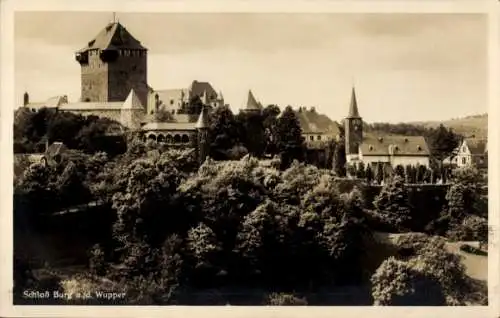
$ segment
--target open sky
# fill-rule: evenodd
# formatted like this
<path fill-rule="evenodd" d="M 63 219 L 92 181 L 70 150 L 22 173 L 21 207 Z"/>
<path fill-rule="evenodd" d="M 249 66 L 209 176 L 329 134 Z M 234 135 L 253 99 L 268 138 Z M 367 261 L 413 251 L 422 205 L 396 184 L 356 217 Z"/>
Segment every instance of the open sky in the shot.
<path fill-rule="evenodd" d="M 271 104 L 314 107 L 334 120 L 341 120 L 347 113 L 352 84 L 356 87 L 360 115 L 368 122 L 398 122 L 428 120 L 441 120 L 488 112 L 488 41 L 486 16 L 475 14 L 413 14 L 267 13 L 117 13 L 117 19 L 149 50 L 148 67 L 148 82 L 155 89 L 187 87 L 193 80 L 209 81 L 217 91 L 222 91 L 225 99 L 235 111 L 244 105 L 248 90 L 252 89 L 257 99 L 264 105 Z M 17 12 L 15 18 L 15 86 L 17 103 L 21 106 L 24 90 L 29 92 L 31 101 L 42 101 L 54 95 L 68 95 L 71 102 L 80 98 L 80 65 L 74 60 L 74 52 L 82 47 L 114 18 L 111 12 Z"/>

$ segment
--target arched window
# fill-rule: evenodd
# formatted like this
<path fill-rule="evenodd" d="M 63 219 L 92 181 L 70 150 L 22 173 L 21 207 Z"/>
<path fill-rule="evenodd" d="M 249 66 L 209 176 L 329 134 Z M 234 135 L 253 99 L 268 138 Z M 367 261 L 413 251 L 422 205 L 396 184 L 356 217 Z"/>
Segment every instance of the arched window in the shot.
<path fill-rule="evenodd" d="M 150 134 L 148 137 L 148 139 L 152 140 L 156 140 L 156 136 L 154 134 Z"/>
<path fill-rule="evenodd" d="M 181 140 L 183 143 L 187 143 L 189 142 L 189 138 L 188 135 L 184 134 L 183 136 L 182 134 Z"/>
<path fill-rule="evenodd" d="M 160 133 L 157 137 L 157 141 L 160 142 L 164 142 L 165 140 L 165 136 L 161 134 Z"/>
<path fill-rule="evenodd" d="M 177 143 L 181 142 L 181 136 L 177 134 L 175 135 L 174 136 L 174 142 Z"/>
<path fill-rule="evenodd" d="M 172 135 L 168 134 L 167 134 L 166 138 L 166 142 L 168 143 L 172 143 L 173 141 Z"/>

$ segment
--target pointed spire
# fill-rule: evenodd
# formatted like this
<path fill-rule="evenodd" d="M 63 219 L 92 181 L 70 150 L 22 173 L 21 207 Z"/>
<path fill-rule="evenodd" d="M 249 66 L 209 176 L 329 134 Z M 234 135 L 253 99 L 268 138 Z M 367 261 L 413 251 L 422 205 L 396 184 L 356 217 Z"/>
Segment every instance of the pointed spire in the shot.
<path fill-rule="evenodd" d="M 207 106 L 203 106 L 198 119 L 195 126 L 196 129 L 207 129 L 209 126 L 207 110 Z"/>
<path fill-rule="evenodd" d="M 223 100 L 224 100 L 222 92 L 223 91 L 219 91 L 218 98 L 218 99 L 222 101 Z"/>
<path fill-rule="evenodd" d="M 123 104 L 122 109 L 142 109 L 143 107 L 141 102 L 137 95 L 133 89 L 132 88 L 127 98 Z"/>
<path fill-rule="evenodd" d="M 251 90 L 249 90 L 248 95 L 247 103 L 245 111 L 246 110 L 251 110 L 249 111 L 256 110 L 261 110 L 262 107 L 260 103 L 257 102 Z"/>
<path fill-rule="evenodd" d="M 360 118 L 358 110 L 357 101 L 356 97 L 355 88 L 353 84 L 352 91 L 350 105 L 349 111 L 348 118 Z"/>

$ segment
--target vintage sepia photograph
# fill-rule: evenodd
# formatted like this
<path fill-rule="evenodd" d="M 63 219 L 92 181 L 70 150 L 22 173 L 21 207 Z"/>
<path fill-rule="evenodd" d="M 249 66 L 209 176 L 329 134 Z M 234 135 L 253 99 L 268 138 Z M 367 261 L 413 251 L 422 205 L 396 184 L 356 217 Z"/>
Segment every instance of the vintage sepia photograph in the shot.
<path fill-rule="evenodd" d="M 137 12 L 117 9 L 94 11 L 18 11 L 14 13 L 12 142 L 13 164 L 12 197 L 12 305 L 309 306 L 488 306 L 488 235 L 488 177 L 489 43 L 489 14 L 479 12 Z"/>

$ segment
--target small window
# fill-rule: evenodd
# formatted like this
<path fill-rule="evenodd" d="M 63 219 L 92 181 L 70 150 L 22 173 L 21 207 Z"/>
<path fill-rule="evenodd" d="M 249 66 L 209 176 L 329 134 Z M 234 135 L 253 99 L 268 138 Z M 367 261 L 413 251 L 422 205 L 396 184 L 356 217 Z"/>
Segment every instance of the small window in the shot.
<path fill-rule="evenodd" d="M 466 164 L 466 158 L 464 158 L 466 157 L 462 158 L 462 164 Z"/>
<path fill-rule="evenodd" d="M 321 135 L 318 135 L 317 138 L 317 140 L 321 140 Z"/>
<path fill-rule="evenodd" d="M 173 105 L 174 104 L 174 100 L 172 98 L 170 101 L 170 105 Z"/>
<path fill-rule="evenodd" d="M 310 141 L 314 141 L 314 136 L 310 136 Z"/>

